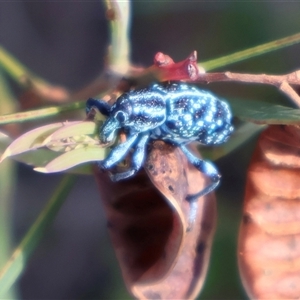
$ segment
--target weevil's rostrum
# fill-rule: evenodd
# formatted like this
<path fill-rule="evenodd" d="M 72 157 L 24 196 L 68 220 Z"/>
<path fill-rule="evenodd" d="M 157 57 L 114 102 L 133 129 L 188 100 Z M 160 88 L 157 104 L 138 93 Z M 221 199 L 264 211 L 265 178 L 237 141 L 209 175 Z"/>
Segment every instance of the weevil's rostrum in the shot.
<path fill-rule="evenodd" d="M 117 181 L 127 178 L 135 174 L 141 167 L 144 161 L 146 145 L 149 140 L 163 140 L 181 148 L 190 163 L 211 179 L 211 183 L 205 188 L 194 195 L 190 195 L 186 198 L 192 202 L 201 196 L 205 195 L 215 189 L 219 182 L 220 176 L 214 165 L 195 156 L 186 148 L 186 144 L 194 141 L 206 145 L 220 144 L 226 142 L 233 130 L 231 122 L 232 117 L 228 104 L 207 91 L 200 90 L 184 83 L 157 84 L 157 83 L 146 88 L 131 91 L 121 95 L 111 107 L 103 100 L 89 99 L 86 108 L 87 114 L 94 107 L 108 117 L 100 129 L 99 137 L 101 142 L 106 143 L 111 142 L 116 136 L 118 130 L 122 128 L 127 138 L 125 142 L 114 147 L 106 159 L 98 163 L 102 169 L 108 169 L 114 166 L 123 159 L 131 148 L 134 150 L 132 157 L 132 166 L 125 172 L 111 175 L 112 180 Z M 196 213 L 191 210 L 191 214 Z"/>

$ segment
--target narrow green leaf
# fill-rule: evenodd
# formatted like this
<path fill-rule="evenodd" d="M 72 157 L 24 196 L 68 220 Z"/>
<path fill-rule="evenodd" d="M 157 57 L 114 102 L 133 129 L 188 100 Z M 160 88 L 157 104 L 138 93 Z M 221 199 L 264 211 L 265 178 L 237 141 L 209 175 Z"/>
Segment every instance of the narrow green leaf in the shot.
<path fill-rule="evenodd" d="M 27 121 L 39 119 L 52 116 L 57 115 L 63 112 L 79 109 L 83 109 L 85 106 L 85 102 L 83 101 L 77 101 L 79 102 L 75 102 L 59 106 L 45 108 L 34 110 L 4 115 L 0 116 L 0 125 L 12 123 L 24 122 Z"/>
<path fill-rule="evenodd" d="M 0 159 L 0 162 L 9 156 L 13 156 L 14 159 L 32 166 L 41 168 L 37 170 L 43 170 L 43 166 L 51 167 L 51 169 L 43 171 L 49 173 L 63 171 L 81 163 L 103 159 L 106 152 L 99 144 L 98 140 L 89 136 L 95 136 L 98 126 L 95 122 L 89 121 L 77 121 L 73 122 L 62 122 L 50 124 L 34 129 L 24 134 L 10 144 L 5 151 Z M 65 152 L 63 155 L 57 152 Z"/>
<path fill-rule="evenodd" d="M 12 247 L 13 233 L 12 223 L 13 199 L 16 186 L 16 164 L 11 161 L 7 161 L 1 165 L 0 168 L 0 207 L 0 269 L 4 266 L 10 255 Z M 1 100 L 0 113 L 5 113 L 15 111 L 16 104 L 16 100 L 1 69 L 0 72 L 0 98 Z M 1 132 L 0 135 L 0 151 L 2 152 L 12 140 L 7 135 Z M 3 298 L 12 300 L 17 298 L 17 294 L 16 289 L 11 289 L 3 294 Z"/>
<path fill-rule="evenodd" d="M 273 41 L 241 51 L 215 59 L 210 60 L 205 62 L 201 62 L 200 66 L 203 67 L 206 71 L 210 71 L 214 69 L 229 65 L 230 64 L 257 56 L 289 46 L 293 45 L 300 42 L 300 33 L 298 33 L 293 35 Z"/>
<path fill-rule="evenodd" d="M 64 202 L 66 198 L 73 186 L 75 181 L 75 175 L 69 175 L 64 177 L 60 184 L 55 191 L 50 200 L 44 209 L 29 230 L 19 245 L 14 251 L 10 259 L 3 268 L 0 272 L 0 299 L 2 299 L 5 294 L 20 276 L 25 268 L 26 268 L 27 262 L 31 255 L 33 251 L 36 247 L 40 239 L 44 234 L 47 228 L 53 221 L 57 213 Z"/>
<path fill-rule="evenodd" d="M 62 127 L 63 128 L 57 130 L 50 135 L 44 140 L 43 144 L 46 145 L 47 143 L 51 143 L 51 141 L 54 141 L 68 138 L 69 137 L 84 135 L 95 135 L 98 127 L 96 123 L 92 121 L 80 121 L 78 122 L 70 122 L 69 125 Z"/>
<path fill-rule="evenodd" d="M 23 76 L 26 74 L 30 74 L 31 72 L 22 64 L 7 51 L 1 46 L 0 47 L 0 65 L 11 77 L 16 79 L 18 80 Z"/>
<path fill-rule="evenodd" d="M 42 168 L 42 166 L 46 166 L 49 163 L 56 158 L 61 155 L 61 153 L 52 151 L 48 149 L 41 148 L 33 151 L 23 153 L 13 157 L 14 160 L 36 168 Z M 87 174 L 91 175 L 93 174 L 91 170 L 90 164 L 79 164 L 78 166 L 74 167 L 73 167 L 65 172 L 63 173 L 76 174 Z M 98 150 L 98 154 L 100 160 L 102 156 L 101 151 L 103 151 L 103 149 L 99 147 Z"/>
<path fill-rule="evenodd" d="M 293 108 L 264 102 L 256 101 L 252 101 L 240 99 L 230 99 L 230 104 L 234 115 L 240 119 L 245 121 L 252 122 L 258 124 L 275 124 L 296 125 L 300 125 L 300 109 Z"/>
<path fill-rule="evenodd" d="M 58 99 L 65 99 L 68 95 L 67 91 L 60 87 L 55 87 L 53 86 L 45 80 L 35 74 L 11 54 L 0 45 L 0 68 L 6 72 L 14 81 L 18 83 L 22 87 L 27 89 L 29 81 L 33 86 L 38 87 L 38 88 L 45 96 L 50 90 L 52 94 L 55 91 L 56 94 L 54 98 L 58 97 Z"/>
<path fill-rule="evenodd" d="M 256 134 L 264 129 L 265 127 L 264 125 L 260 125 L 253 123 L 245 123 L 240 126 L 236 128 L 234 132 L 227 142 L 219 146 L 209 147 L 199 147 L 201 155 L 205 158 L 213 161 L 225 156 L 240 146 L 250 138 Z"/>
<path fill-rule="evenodd" d="M 87 146 L 89 147 L 84 147 L 67 152 L 66 152 L 49 162 L 45 167 L 41 167 L 35 168 L 36 171 L 46 173 L 60 172 L 71 168 L 80 164 L 95 161 L 103 160 L 106 156 L 106 149 L 98 146 Z"/>
<path fill-rule="evenodd" d="M 12 159 L 18 162 L 20 162 L 33 167 L 44 166 L 61 154 L 62 153 L 52 151 L 48 149 L 44 148 L 39 148 L 39 149 L 32 151 L 24 152 L 15 156 L 12 157 Z"/>
<path fill-rule="evenodd" d="M 9 136 L 2 132 L 0 132 L 0 153 L 3 153 L 5 150 L 9 145 L 12 141 L 12 140 Z"/>
<path fill-rule="evenodd" d="M 59 123 L 55 123 L 46 125 L 32 130 L 22 135 L 11 143 L 7 148 L 0 158 L 0 162 L 1 162 L 6 158 L 10 156 L 16 155 L 21 153 L 24 152 L 36 149 L 43 146 L 43 142 L 46 137 L 53 132 L 59 128 L 64 126 L 64 123 L 60 122 Z"/>

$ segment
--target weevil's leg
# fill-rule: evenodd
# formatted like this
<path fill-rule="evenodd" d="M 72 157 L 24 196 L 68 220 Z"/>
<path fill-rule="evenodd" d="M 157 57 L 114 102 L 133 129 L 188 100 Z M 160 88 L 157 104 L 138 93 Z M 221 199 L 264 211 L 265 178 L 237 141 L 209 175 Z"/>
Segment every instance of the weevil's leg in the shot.
<path fill-rule="evenodd" d="M 109 115 L 111 107 L 108 103 L 102 100 L 98 99 L 89 98 L 86 103 L 86 113 L 88 114 L 92 108 L 92 107 L 96 107 L 100 112 L 102 114 L 106 116 L 110 116 Z"/>
<path fill-rule="evenodd" d="M 209 193 L 215 189 L 218 185 L 220 181 L 220 175 L 215 167 L 212 163 L 205 161 L 193 155 L 184 145 L 180 145 L 180 147 L 183 152 L 186 156 L 189 162 L 193 165 L 201 172 L 207 176 L 211 179 L 211 183 L 205 188 L 197 193 L 193 195 L 187 195 L 186 200 L 190 202 L 189 225 L 188 231 L 189 230 L 191 230 L 192 226 L 195 221 L 196 216 L 198 207 L 197 199 Z"/>
<path fill-rule="evenodd" d="M 118 181 L 132 176 L 140 169 L 143 163 L 145 155 L 145 146 L 149 138 L 149 134 L 145 134 L 140 137 L 137 143 L 134 147 L 134 152 L 132 156 L 132 164 L 129 170 L 125 172 L 115 174 L 111 175 L 111 179 L 114 181 Z"/>
<path fill-rule="evenodd" d="M 215 166 L 211 163 L 198 158 L 191 153 L 184 145 L 180 145 L 180 147 L 186 156 L 189 162 L 195 166 L 198 170 L 207 176 L 211 179 L 211 184 L 202 190 L 197 193 L 196 194 L 187 196 L 187 201 L 192 201 L 197 200 L 197 198 L 201 197 L 209 193 L 215 189 L 218 185 L 221 177 Z"/>
<path fill-rule="evenodd" d="M 99 167 L 103 169 L 108 169 L 112 167 L 117 163 L 123 159 L 132 145 L 134 143 L 138 136 L 138 134 L 133 134 L 135 135 L 130 135 L 128 136 L 126 141 L 125 142 L 118 145 L 114 148 L 112 150 L 106 158 L 98 163 Z"/>

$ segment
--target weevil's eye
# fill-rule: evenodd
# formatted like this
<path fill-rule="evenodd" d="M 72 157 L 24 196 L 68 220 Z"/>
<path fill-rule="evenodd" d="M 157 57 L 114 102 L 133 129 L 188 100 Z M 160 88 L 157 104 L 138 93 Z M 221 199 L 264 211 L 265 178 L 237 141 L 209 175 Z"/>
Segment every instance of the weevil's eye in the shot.
<path fill-rule="evenodd" d="M 122 123 L 126 122 L 127 118 L 127 114 L 122 111 L 118 111 L 115 116 L 116 120 L 117 120 L 121 123 Z"/>

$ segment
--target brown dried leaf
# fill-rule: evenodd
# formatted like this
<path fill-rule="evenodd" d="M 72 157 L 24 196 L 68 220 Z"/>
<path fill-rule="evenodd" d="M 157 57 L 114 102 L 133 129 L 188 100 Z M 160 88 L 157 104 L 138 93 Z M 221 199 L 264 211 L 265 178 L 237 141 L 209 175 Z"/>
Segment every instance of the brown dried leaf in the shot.
<path fill-rule="evenodd" d="M 188 163 L 185 157 L 178 148 L 167 144 L 161 141 L 156 141 L 151 144 L 151 148 L 145 163 L 145 169 L 149 176 L 142 170 L 136 176 L 130 179 L 116 183 L 111 182 L 107 174 L 96 170 L 96 176 L 100 190 L 100 194 L 104 204 L 108 220 L 108 226 L 126 285 L 133 295 L 140 299 L 190 299 L 196 297 L 203 284 L 207 270 L 216 217 L 215 199 L 212 194 L 199 199 L 199 211 L 192 231 L 186 233 L 189 208 L 189 204 L 185 199 L 187 194 L 192 194 L 200 190 L 207 182 L 201 173 Z"/>
<path fill-rule="evenodd" d="M 128 287 L 137 282 L 145 284 L 154 281 L 163 277 L 173 264 L 180 247 L 184 230 L 177 214 L 175 214 L 159 192 L 155 189 L 144 171 L 139 172 L 134 178 L 114 183 L 110 179 L 107 173 L 101 172 L 96 168 L 96 176 L 100 189 L 101 200 L 103 201 L 108 221 L 108 227 L 115 250 L 120 263 L 123 275 L 126 283 Z"/>
<path fill-rule="evenodd" d="M 240 231 L 239 244 L 239 266 L 244 285 L 249 297 L 257 299 L 298 299 L 300 295 L 300 208 L 299 204 L 300 190 L 300 175 L 299 138 L 300 132 L 297 126 L 271 126 L 261 135 L 248 172 L 244 210 L 244 216 Z"/>

